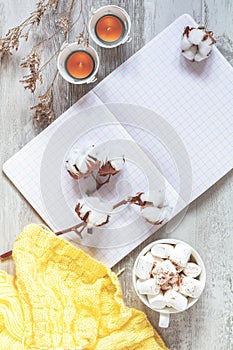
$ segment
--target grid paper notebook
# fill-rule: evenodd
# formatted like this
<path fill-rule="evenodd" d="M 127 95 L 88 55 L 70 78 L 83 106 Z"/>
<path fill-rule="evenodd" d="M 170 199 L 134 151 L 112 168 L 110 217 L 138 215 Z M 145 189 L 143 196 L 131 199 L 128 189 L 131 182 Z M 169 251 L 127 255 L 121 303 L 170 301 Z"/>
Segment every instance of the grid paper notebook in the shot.
<path fill-rule="evenodd" d="M 114 180 L 114 189 L 118 192 L 111 195 L 116 199 L 129 194 L 126 190 L 139 191 L 154 187 L 163 187 L 173 208 L 172 217 L 211 186 L 232 168 L 233 126 L 232 116 L 233 106 L 233 69 L 215 47 L 207 60 L 199 63 L 189 62 L 180 55 L 180 38 L 185 26 L 197 25 L 189 15 L 183 15 L 174 22 L 139 51 L 124 63 L 15 155 L 4 164 L 3 170 L 28 201 L 52 229 L 59 230 L 75 223 L 77 218 L 73 212 L 76 198 L 80 196 L 80 191 L 64 170 L 64 160 L 69 150 L 73 147 L 85 146 L 89 142 L 97 144 L 118 139 L 127 145 L 128 158 L 133 160 L 127 163 L 123 172 Z M 109 224 L 100 233 L 97 229 L 92 236 L 86 235 L 83 241 L 73 234 L 67 234 L 66 238 L 78 245 L 95 257 L 110 266 L 114 265 L 159 227 L 153 227 L 140 219 L 136 208 L 129 207 L 115 215 Z M 109 188 L 103 186 L 100 196 L 109 196 Z M 82 120 L 90 117 L 89 128 Z M 0 247 L 1 253 L 5 253 L 6 247 Z"/>

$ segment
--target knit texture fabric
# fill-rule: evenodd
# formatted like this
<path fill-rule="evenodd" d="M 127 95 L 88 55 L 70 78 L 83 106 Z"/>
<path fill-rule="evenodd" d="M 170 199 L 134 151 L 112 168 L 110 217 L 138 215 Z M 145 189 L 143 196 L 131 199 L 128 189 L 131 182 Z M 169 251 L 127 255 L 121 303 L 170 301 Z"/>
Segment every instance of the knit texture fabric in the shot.
<path fill-rule="evenodd" d="M 115 274 L 103 264 L 95 260 L 83 251 L 74 247 L 70 243 L 37 225 L 28 225 L 15 242 L 13 252 L 13 257 L 16 267 L 16 276 L 11 276 L 0 270 L 0 350 L 20 350 L 24 349 L 43 350 L 156 350 L 167 349 L 162 340 L 149 323 L 145 314 L 135 309 L 124 306 L 122 298 L 122 293 L 119 282 Z"/>

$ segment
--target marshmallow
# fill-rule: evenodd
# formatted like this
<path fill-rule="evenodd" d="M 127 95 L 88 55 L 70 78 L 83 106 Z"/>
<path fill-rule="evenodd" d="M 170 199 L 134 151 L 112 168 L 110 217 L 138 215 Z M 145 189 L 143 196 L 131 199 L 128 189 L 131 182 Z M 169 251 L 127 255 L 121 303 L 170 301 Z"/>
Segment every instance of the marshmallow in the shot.
<path fill-rule="evenodd" d="M 171 280 L 171 283 L 175 283 L 176 282 L 178 278 L 178 274 L 175 267 L 171 262 L 170 260 L 164 260 L 163 262 L 158 264 L 152 271 L 153 274 L 159 285 L 161 285 L 165 284 Z"/>
<path fill-rule="evenodd" d="M 175 247 L 170 244 L 162 244 L 167 248 L 165 250 L 167 257 L 171 257 L 170 256 L 172 253 L 174 249 L 174 248 Z"/>
<path fill-rule="evenodd" d="M 156 283 L 155 279 L 151 278 L 147 280 L 142 280 L 138 279 L 136 285 L 137 285 L 137 289 L 140 294 L 144 294 L 157 295 L 160 291 L 160 286 Z"/>
<path fill-rule="evenodd" d="M 174 290 L 169 290 L 165 292 L 164 296 L 166 301 L 166 305 L 173 308 L 178 311 L 184 311 L 187 307 L 188 302 L 187 298 L 178 292 Z"/>
<path fill-rule="evenodd" d="M 152 247 L 151 252 L 151 254 L 156 257 L 165 258 L 167 257 L 166 250 L 166 246 L 163 244 L 156 244 Z"/>
<path fill-rule="evenodd" d="M 152 252 L 147 252 L 145 255 L 145 257 L 147 257 L 149 261 L 153 262 L 154 263 L 153 266 L 155 266 L 160 263 L 164 261 L 164 259 L 158 257 L 154 257 L 151 253 Z"/>
<path fill-rule="evenodd" d="M 161 243 L 163 244 L 156 244 L 152 247 L 151 252 L 152 255 L 156 257 L 164 258 L 168 258 L 171 254 L 174 249 L 175 248 L 171 245 L 169 244 L 165 244 Z"/>
<path fill-rule="evenodd" d="M 184 244 L 180 243 L 177 243 L 175 247 L 170 256 L 170 260 L 180 267 L 185 267 L 190 257 L 191 253 L 191 248 L 188 246 Z"/>
<path fill-rule="evenodd" d="M 164 259 L 169 257 L 174 249 L 174 247 L 170 244 L 163 243 L 159 243 L 154 245 L 151 250 L 151 254 L 157 257 L 163 258 Z"/>
<path fill-rule="evenodd" d="M 148 261 L 155 262 L 155 258 L 154 257 L 151 253 L 150 251 L 146 253 L 145 256 L 147 259 L 148 257 Z"/>
<path fill-rule="evenodd" d="M 149 256 L 141 256 L 138 261 L 136 268 L 136 276 L 140 278 L 141 279 L 146 279 L 150 278 L 150 274 L 153 267 L 154 263 Z"/>
<path fill-rule="evenodd" d="M 161 292 L 155 296 L 153 295 L 147 295 L 148 301 L 151 307 L 157 309 L 163 309 L 166 305 L 166 301 L 164 296 L 162 292 Z"/>
<path fill-rule="evenodd" d="M 186 266 L 183 270 L 183 273 L 187 276 L 195 278 L 196 277 L 200 275 L 201 271 L 201 267 L 195 263 L 191 262 L 188 262 Z"/>
<path fill-rule="evenodd" d="M 165 260 L 159 257 L 154 257 L 155 267 L 158 263 L 159 264 Z"/>
<path fill-rule="evenodd" d="M 179 288 L 179 292 L 185 295 L 193 298 L 199 298 L 202 292 L 203 288 L 203 287 L 202 283 L 198 280 L 191 277 L 183 276 L 182 277 L 181 283 Z"/>

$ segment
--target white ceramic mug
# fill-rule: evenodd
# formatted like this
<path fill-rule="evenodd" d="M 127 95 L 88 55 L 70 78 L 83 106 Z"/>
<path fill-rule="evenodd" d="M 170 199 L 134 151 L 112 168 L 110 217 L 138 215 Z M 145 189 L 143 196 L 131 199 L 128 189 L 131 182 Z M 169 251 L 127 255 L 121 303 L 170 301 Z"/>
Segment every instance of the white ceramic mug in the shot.
<path fill-rule="evenodd" d="M 87 84 L 95 82 L 97 80 L 96 75 L 98 71 L 99 67 L 99 57 L 96 51 L 93 47 L 90 46 L 86 46 L 82 43 L 74 42 L 72 43 L 67 43 L 63 45 L 57 59 L 57 65 L 59 72 L 64 79 L 69 82 L 73 84 L 82 84 L 86 83 Z M 78 79 L 74 77 L 71 76 L 67 71 L 66 65 L 66 61 L 70 54 L 77 51 L 82 51 L 86 52 L 92 57 L 94 64 L 94 69 L 92 73 L 87 77 L 82 79 Z"/>
<path fill-rule="evenodd" d="M 108 6 L 104 6 L 93 12 L 92 11 L 92 16 L 89 23 L 89 32 L 91 37 L 95 43 L 102 47 L 107 48 L 111 48 L 116 47 L 127 42 L 131 41 L 130 34 L 131 26 L 131 22 L 130 18 L 128 14 L 123 8 L 113 5 L 106 5 Z M 122 36 L 119 40 L 116 41 L 111 43 L 111 42 L 107 43 L 99 39 L 97 35 L 96 36 L 95 28 L 97 23 L 99 19 L 107 15 L 113 15 L 119 18 L 120 19 L 124 26 L 124 32 Z"/>
<path fill-rule="evenodd" d="M 169 326 L 170 316 L 171 314 L 175 314 L 183 311 L 178 311 L 170 307 L 166 307 L 163 309 L 158 309 L 152 308 L 147 299 L 147 296 L 139 293 L 136 286 L 137 279 L 136 272 L 136 268 L 140 257 L 144 255 L 151 250 L 152 247 L 156 245 L 161 243 L 170 244 L 174 245 L 178 243 L 183 243 L 191 248 L 191 260 L 197 264 L 201 267 L 201 272 L 197 279 L 202 283 L 202 292 L 205 286 L 206 278 L 206 272 L 204 264 L 202 259 L 196 250 L 189 245 L 185 242 L 175 239 L 162 239 L 153 242 L 146 246 L 140 253 L 136 259 L 133 269 L 133 282 L 134 288 L 139 298 L 145 305 L 151 309 L 160 313 L 159 323 L 159 327 L 166 328 Z M 197 302 L 198 298 L 188 298 L 188 303 L 186 308 L 184 311 L 191 307 Z"/>

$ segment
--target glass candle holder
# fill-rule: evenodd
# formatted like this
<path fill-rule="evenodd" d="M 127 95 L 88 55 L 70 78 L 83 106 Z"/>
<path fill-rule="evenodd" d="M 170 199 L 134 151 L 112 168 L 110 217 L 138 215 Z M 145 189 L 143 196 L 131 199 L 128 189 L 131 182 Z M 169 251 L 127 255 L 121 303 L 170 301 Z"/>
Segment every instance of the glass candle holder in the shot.
<path fill-rule="evenodd" d="M 92 83 L 97 80 L 96 75 L 98 71 L 99 67 L 99 58 L 97 53 L 93 47 L 84 45 L 77 42 L 73 42 L 75 43 L 66 44 L 62 47 L 58 57 L 57 64 L 58 69 L 62 77 L 67 81 L 71 83 L 76 84 Z"/>
<path fill-rule="evenodd" d="M 120 7 L 113 5 L 107 5 L 93 12 L 89 24 L 89 31 L 90 35 L 95 43 L 102 47 L 107 48 L 111 48 L 116 47 L 128 41 L 131 41 L 130 35 L 131 23 L 130 17 L 126 11 Z"/>

